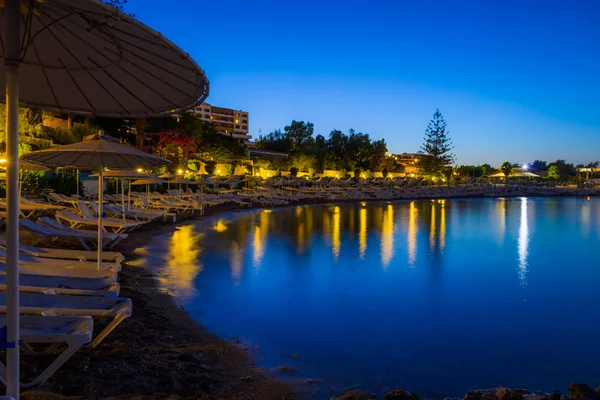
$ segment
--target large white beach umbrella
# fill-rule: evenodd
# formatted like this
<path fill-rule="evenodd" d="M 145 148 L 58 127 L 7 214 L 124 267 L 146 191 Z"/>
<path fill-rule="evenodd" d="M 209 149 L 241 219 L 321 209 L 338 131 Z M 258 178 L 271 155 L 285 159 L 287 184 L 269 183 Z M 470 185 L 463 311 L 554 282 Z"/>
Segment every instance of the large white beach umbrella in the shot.
<path fill-rule="evenodd" d="M 113 170 L 131 170 L 141 168 L 150 168 L 171 164 L 169 160 L 163 159 L 122 144 L 110 137 L 101 135 L 92 135 L 81 142 L 63 146 L 59 146 L 48 149 L 24 154 L 21 158 L 26 161 L 53 167 L 62 167 L 66 166 L 84 169 L 96 168 L 98 171 L 98 270 L 102 267 L 102 231 L 103 181 L 104 167 Z"/>
<path fill-rule="evenodd" d="M 208 96 L 209 84 L 204 73 L 190 57 L 175 45 L 140 22 L 97 0 L 0 0 L 0 14 L 1 36 L 0 56 L 4 62 L 0 64 L 0 85 L 6 86 L 5 95 L 0 95 L 0 101 L 6 101 L 7 190 L 7 342 L 17 343 L 19 338 L 18 290 L 19 284 L 18 256 L 19 252 L 18 147 L 18 106 L 22 105 L 67 113 L 84 114 L 93 116 L 144 117 L 185 110 L 199 104 Z M 19 399 L 19 350 L 17 346 L 7 349 L 7 395 Z"/>

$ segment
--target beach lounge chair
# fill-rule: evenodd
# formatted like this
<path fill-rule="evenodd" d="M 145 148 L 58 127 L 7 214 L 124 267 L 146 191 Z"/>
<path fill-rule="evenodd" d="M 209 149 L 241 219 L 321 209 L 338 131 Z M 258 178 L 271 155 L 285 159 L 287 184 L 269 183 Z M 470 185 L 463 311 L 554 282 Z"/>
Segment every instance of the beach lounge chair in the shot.
<path fill-rule="evenodd" d="M 58 276 L 62 276 L 76 278 L 89 278 L 116 279 L 117 271 L 104 271 L 106 270 L 99 271 L 92 269 L 75 269 L 67 267 L 55 266 L 50 266 L 38 263 L 29 263 L 19 262 L 19 269 L 20 273 L 37 275 Z M 0 260 L 0 275 L 6 275 L 6 264 L 4 260 Z"/>
<path fill-rule="evenodd" d="M 98 226 L 98 220 L 89 210 L 86 205 L 85 207 L 86 212 L 82 211 L 82 216 L 79 216 L 67 210 L 57 212 L 55 215 L 58 222 L 64 221 L 69 224 L 73 228 L 79 228 L 83 227 L 94 228 L 97 230 Z M 102 225 L 105 230 L 108 228 L 112 229 L 114 233 L 120 233 L 129 231 L 142 225 L 142 223 L 114 218 L 102 218 Z"/>
<path fill-rule="evenodd" d="M 75 229 L 62 225 L 56 221 L 47 217 L 40 217 L 36 223 L 26 219 L 19 219 L 20 228 L 38 237 L 36 243 L 43 239 L 50 238 L 54 240 L 58 238 L 67 238 L 77 240 L 86 250 L 90 251 L 91 249 L 88 243 L 95 243 L 97 248 L 97 233 L 92 231 L 86 230 Z M 127 237 L 127 234 L 104 233 L 102 247 L 111 247 Z"/>
<path fill-rule="evenodd" d="M 22 388 L 26 388 L 41 385 L 50 377 L 82 346 L 91 341 L 93 330 L 93 322 L 92 318 L 88 316 L 70 317 L 54 316 L 50 317 L 44 316 L 20 316 L 20 339 L 24 342 L 21 348 L 28 353 L 30 349 L 29 344 L 50 344 L 48 352 L 56 350 L 61 344 L 66 343 L 67 347 L 54 361 L 33 380 L 29 382 L 21 383 Z M 0 361 L 0 381 L 6 385 L 6 366 Z M 0 316 L 0 326 L 6 326 L 6 316 Z"/>
<path fill-rule="evenodd" d="M 62 276 L 50 276 L 26 274 L 20 274 L 19 287 L 20 292 L 48 294 L 59 294 L 79 296 L 94 296 L 116 298 L 120 290 L 120 285 L 108 279 L 71 278 Z M 5 275 L 0 275 L 0 291 L 4 293 L 7 289 Z"/>
<path fill-rule="evenodd" d="M 26 245 L 20 242 L 19 248 L 21 252 L 37 257 L 56 259 L 88 261 L 97 261 L 97 251 L 88 251 L 64 249 L 44 248 Z M 125 259 L 121 253 L 117 252 L 107 252 L 102 252 L 102 257 L 104 262 L 116 263 L 119 264 Z M 1 235 L 0 236 L 0 247 L 6 248 L 6 237 Z"/>
<path fill-rule="evenodd" d="M 73 197 L 74 198 L 68 197 L 57 193 L 49 192 L 45 193 L 45 194 L 48 200 L 56 204 L 68 205 L 75 206 L 78 199 Z"/>
<path fill-rule="evenodd" d="M 20 314 L 25 315 L 70 316 L 89 316 L 95 318 L 105 318 L 113 320 L 85 347 L 94 348 L 125 319 L 131 316 L 132 307 L 131 300 L 127 298 L 90 297 L 62 295 L 51 295 L 35 293 L 19 293 Z M 6 292 L 0 292 L 0 314 L 6 314 Z"/>
<path fill-rule="evenodd" d="M 19 264 L 35 267 L 38 266 L 42 268 L 62 268 L 70 270 L 97 270 L 98 266 L 97 262 L 91 262 L 87 261 L 45 258 L 36 257 L 20 251 L 19 258 Z M 121 272 L 121 264 L 117 263 L 103 262 L 101 265 L 103 271 L 114 272 Z M 6 250 L 0 246 L 0 260 L 6 260 Z"/>

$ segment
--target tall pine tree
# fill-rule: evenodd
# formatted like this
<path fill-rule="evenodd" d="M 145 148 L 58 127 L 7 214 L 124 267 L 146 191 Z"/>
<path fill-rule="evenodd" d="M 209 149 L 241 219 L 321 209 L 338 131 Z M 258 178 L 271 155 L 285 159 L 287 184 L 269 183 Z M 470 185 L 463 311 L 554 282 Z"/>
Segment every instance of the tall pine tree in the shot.
<path fill-rule="evenodd" d="M 455 155 L 451 152 L 454 148 L 453 144 L 446 129 L 446 123 L 441 112 L 437 109 L 425 132 L 424 144 L 421 147 L 422 156 L 420 162 L 422 171 L 427 174 L 440 174 L 445 166 L 451 165 L 455 160 Z"/>

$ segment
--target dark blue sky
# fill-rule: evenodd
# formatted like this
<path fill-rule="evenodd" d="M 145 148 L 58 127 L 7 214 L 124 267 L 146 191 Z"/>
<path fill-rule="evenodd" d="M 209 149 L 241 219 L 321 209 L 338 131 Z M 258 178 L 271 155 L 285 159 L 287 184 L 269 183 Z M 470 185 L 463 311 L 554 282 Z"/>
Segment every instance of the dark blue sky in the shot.
<path fill-rule="evenodd" d="M 250 111 L 250 134 L 257 136 L 285 126 L 293 119 L 314 122 L 316 133 L 327 135 L 333 129 L 347 130 L 351 128 L 386 140 L 391 152 L 414 152 L 419 149 L 427 123 L 437 107 L 444 113 L 453 140 L 459 164 L 489 162 L 496 166 L 503 161 L 524 162 L 540 159 L 551 161 L 562 158 L 575 163 L 586 163 L 600 158 L 600 0 L 557 1 L 553 0 L 403 1 L 259 1 L 130 0 L 125 9 L 176 43 L 191 55 L 205 71 L 211 82 L 210 104 Z"/>

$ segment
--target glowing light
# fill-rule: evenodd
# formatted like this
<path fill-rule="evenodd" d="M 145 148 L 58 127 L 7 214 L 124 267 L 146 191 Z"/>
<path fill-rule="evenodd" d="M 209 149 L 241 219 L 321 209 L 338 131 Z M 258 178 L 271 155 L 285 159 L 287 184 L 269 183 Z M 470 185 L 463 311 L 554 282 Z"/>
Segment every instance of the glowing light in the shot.
<path fill-rule="evenodd" d="M 417 223 L 418 211 L 413 201 L 410 204 L 409 212 L 408 235 L 407 234 L 408 246 L 408 263 L 410 267 L 414 267 L 414 264 L 416 260 L 417 238 Z"/>
<path fill-rule="evenodd" d="M 411 173 L 410 176 L 413 177 L 416 175 L 413 173 Z"/>
<path fill-rule="evenodd" d="M 220 233 L 225 231 L 228 229 L 226 225 L 223 220 L 221 220 L 221 219 L 217 221 L 213 227 L 215 231 L 220 232 Z"/>
<path fill-rule="evenodd" d="M 238 285 L 243 271 L 243 260 L 242 251 L 241 247 L 237 241 L 233 241 L 231 245 L 230 254 L 230 266 L 233 280 L 235 285 Z"/>
<path fill-rule="evenodd" d="M 142 168 L 138 168 L 137 171 L 138 173 L 142 173 L 143 171 L 143 169 Z"/>
<path fill-rule="evenodd" d="M 393 257 L 394 253 L 393 235 L 394 229 L 394 210 L 392 205 L 389 203 L 385 211 L 384 209 L 383 218 L 382 228 L 381 235 L 381 259 L 383 268 L 387 269 Z"/>
<path fill-rule="evenodd" d="M 333 225 L 332 230 L 332 251 L 335 261 L 337 261 L 339 256 L 341 246 L 340 229 L 340 207 L 335 205 L 334 209 L 332 225 Z"/>
<path fill-rule="evenodd" d="M 518 259 L 519 267 L 518 276 L 519 284 L 523 287 L 527 287 L 528 262 L 529 232 L 527 214 L 527 198 L 521 198 L 521 211 L 518 244 Z"/>
<path fill-rule="evenodd" d="M 178 174 L 183 174 L 183 170 L 181 169 L 179 169 L 178 172 Z"/>
<path fill-rule="evenodd" d="M 336 178 L 339 178 L 339 176 L 340 175 L 336 174 Z"/>
<path fill-rule="evenodd" d="M 194 283 L 196 277 L 203 267 L 197 261 L 199 250 L 196 242 L 196 238 L 193 225 L 179 227 L 174 233 L 169 242 L 167 257 L 166 267 L 163 271 L 164 275 L 158 280 L 168 288 L 172 288 L 176 293 L 178 297 L 185 299 L 194 296 L 196 292 L 196 287 Z"/>
<path fill-rule="evenodd" d="M 260 175 L 260 173 L 256 173 L 256 176 L 259 177 Z"/>
<path fill-rule="evenodd" d="M 527 170 L 528 169 L 528 165 L 527 164 L 523 164 L 522 168 L 523 170 Z"/>
<path fill-rule="evenodd" d="M 436 223 L 436 212 L 435 205 L 436 204 L 432 203 L 431 208 L 431 216 L 430 233 L 430 237 L 429 241 L 430 247 L 430 252 L 434 253 L 435 249 L 435 245 Z"/>
<path fill-rule="evenodd" d="M 445 200 L 443 199 L 439 201 L 441 205 L 440 227 L 440 252 L 443 252 L 445 245 L 446 227 L 446 223 Z"/>
<path fill-rule="evenodd" d="M 1 164 L 7 163 L 7 159 L 2 158 L 1 160 L 0 158 L 0 163 L 3 163 Z"/>
<path fill-rule="evenodd" d="M 185 173 L 188 174 L 191 172 L 188 170 L 186 170 Z"/>
<path fill-rule="evenodd" d="M 269 173 L 267 173 L 267 177 L 270 177 L 272 175 Z"/>
<path fill-rule="evenodd" d="M 367 249 L 367 222 L 368 224 L 367 215 L 367 208 L 361 208 L 359 212 L 359 256 L 361 260 L 363 260 Z"/>
<path fill-rule="evenodd" d="M 220 168 L 219 170 L 218 168 L 217 173 L 220 174 L 221 172 Z"/>
<path fill-rule="evenodd" d="M 362 174 L 361 177 L 364 178 L 365 178 L 365 174 Z"/>

